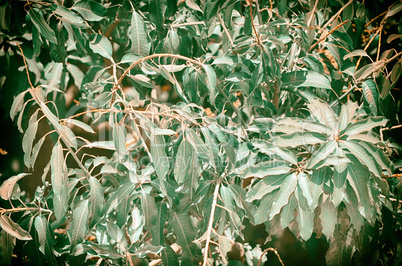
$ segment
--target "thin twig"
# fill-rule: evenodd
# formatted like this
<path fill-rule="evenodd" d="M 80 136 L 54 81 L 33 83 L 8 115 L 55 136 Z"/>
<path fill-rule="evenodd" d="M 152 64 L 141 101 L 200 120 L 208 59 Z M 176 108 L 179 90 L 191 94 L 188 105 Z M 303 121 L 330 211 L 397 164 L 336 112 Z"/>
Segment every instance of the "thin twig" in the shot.
<path fill-rule="evenodd" d="M 65 136 L 60 130 L 59 128 L 55 127 L 56 132 L 57 132 L 62 139 L 67 148 L 80 168 L 84 171 L 85 175 L 89 177 L 90 175 L 88 171 L 84 166 L 72 149 L 69 143 L 69 141 Z M 34 88 L 29 76 L 28 66 L 26 60 L 23 50 L 20 46 L 21 45 L 17 44 L 21 52 L 26 70 L 29 84 L 31 86 L 30 89 L 28 89 L 30 93 L 38 105 L 45 104 L 39 97 L 36 92 L 35 88 Z"/>
<path fill-rule="evenodd" d="M 270 251 L 274 252 L 282 266 L 284 266 L 284 264 L 281 258 L 280 257 L 280 256 L 276 249 L 275 249 L 271 247 L 266 249 L 262 252 L 262 253 L 258 262 L 257 266 L 260 266 L 262 259 L 263 255 L 267 252 Z"/>
<path fill-rule="evenodd" d="M 215 209 L 217 205 L 217 200 L 220 186 L 220 182 L 217 182 L 216 186 L 215 187 L 214 195 L 211 210 L 210 217 L 207 231 L 207 235 L 205 249 L 204 253 L 203 266 L 206 266 L 208 262 L 208 256 L 209 244 L 211 240 L 211 235 L 213 224 L 214 219 Z"/>
<path fill-rule="evenodd" d="M 234 44 L 229 32 L 226 27 L 224 22 L 221 17 L 221 15 L 222 14 L 218 13 L 218 19 L 227 37 L 228 38 L 232 48 L 234 45 Z"/>
<path fill-rule="evenodd" d="M 351 4 L 352 4 L 354 0 L 351 0 L 343 6 L 338 12 L 331 17 L 323 27 L 319 30 L 319 34 L 323 32 L 327 26 L 328 27 L 346 8 L 347 7 Z"/>
<path fill-rule="evenodd" d="M 379 28 L 369 41 L 363 50 L 366 51 L 375 38 L 379 33 L 380 32 L 380 28 Z M 356 71 L 361 61 L 362 57 L 361 55 L 357 62 L 355 68 Z"/>
<path fill-rule="evenodd" d="M 50 210 L 45 209 L 38 207 L 25 207 L 23 208 L 4 209 L 0 208 L 0 214 L 3 215 L 5 213 L 11 213 L 15 212 L 30 211 L 47 212 L 52 213 L 52 211 Z"/>
<path fill-rule="evenodd" d="M 379 18 L 384 15 L 389 11 L 387 10 L 377 16 L 371 20 L 366 24 L 365 25 L 364 27 L 366 28 L 373 22 Z"/>
<path fill-rule="evenodd" d="M 349 21 L 347 20 L 343 22 L 336 26 L 336 27 L 326 34 L 320 37 L 316 43 L 312 46 L 311 47 L 308 51 L 309 52 L 315 48 L 320 42 L 324 40 L 336 30 L 341 27 L 346 23 Z"/>
<path fill-rule="evenodd" d="M 307 22 L 307 26 L 309 27 L 311 23 L 311 21 L 315 13 L 319 0 L 316 0 L 314 5 L 313 7 L 313 11 L 312 9 L 311 14 Z"/>
<path fill-rule="evenodd" d="M 162 54 L 154 54 L 147 56 L 144 57 L 138 60 L 133 63 L 126 69 L 118 80 L 115 84 L 112 90 L 112 95 L 111 104 L 112 104 L 114 100 L 114 96 L 117 89 L 121 83 L 122 81 L 134 67 L 146 60 L 157 58 L 167 57 L 172 58 L 184 60 L 188 62 L 202 66 L 202 62 L 189 58 L 185 56 L 174 54 L 160 53 Z"/>

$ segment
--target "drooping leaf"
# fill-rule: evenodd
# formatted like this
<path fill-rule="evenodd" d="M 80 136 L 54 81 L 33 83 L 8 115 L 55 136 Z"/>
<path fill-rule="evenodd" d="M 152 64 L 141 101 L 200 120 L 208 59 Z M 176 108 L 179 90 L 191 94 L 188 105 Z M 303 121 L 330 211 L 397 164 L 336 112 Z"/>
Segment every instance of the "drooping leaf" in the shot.
<path fill-rule="evenodd" d="M 299 225 L 300 235 L 301 236 L 303 240 L 307 241 L 311 236 L 313 232 L 314 224 L 314 212 L 311 210 L 306 210 L 302 208 L 300 202 L 299 205 L 297 209 L 298 211 L 297 220 Z"/>
<path fill-rule="evenodd" d="M 54 209 L 55 215 L 57 219 L 61 219 L 64 215 L 67 209 L 68 196 L 68 192 L 67 171 L 63 153 L 63 149 L 61 144 L 58 141 L 54 146 L 52 151 L 51 160 L 51 178 L 54 195 Z"/>
<path fill-rule="evenodd" d="M 104 201 L 103 190 L 101 183 L 94 177 L 90 176 L 88 180 L 90 186 L 89 199 L 89 218 L 90 216 L 89 224 L 91 228 L 95 223 L 99 221 L 99 220 L 102 215 L 102 210 Z"/>
<path fill-rule="evenodd" d="M 163 245 L 165 241 L 164 240 L 164 232 L 163 232 L 166 221 L 167 221 L 168 213 L 167 214 L 168 209 L 166 203 L 162 203 L 157 205 L 157 217 L 155 223 L 155 225 L 151 227 L 152 235 L 152 243 L 157 246 L 158 245 Z"/>
<path fill-rule="evenodd" d="M 32 238 L 29 233 L 25 230 L 23 229 L 8 216 L 1 213 L 0 218 L 0 227 L 10 235 L 20 240 L 31 240 Z"/>
<path fill-rule="evenodd" d="M 366 101 L 369 105 L 372 112 L 374 116 L 377 116 L 379 111 L 379 107 L 378 105 L 380 98 L 379 92 L 377 88 L 376 84 L 373 80 L 370 79 L 366 80 L 362 83 L 363 94 Z"/>
<path fill-rule="evenodd" d="M 194 237 L 194 230 L 191 224 L 189 217 L 186 213 L 180 213 L 172 212 L 170 216 L 170 223 L 169 223 L 174 230 L 177 237 L 177 241 L 178 243 L 182 248 L 184 256 L 185 256 L 191 260 L 189 261 L 194 261 L 193 254 L 191 251 L 191 247 L 190 246 Z"/>
<path fill-rule="evenodd" d="M 131 29 L 130 33 L 131 45 L 131 50 L 133 54 L 145 56 L 146 55 L 148 55 L 149 51 L 147 38 L 146 31 L 146 27 L 144 22 L 141 16 L 134 10 L 133 11 L 131 21 Z"/>
<path fill-rule="evenodd" d="M 322 231 L 325 236 L 326 236 L 327 240 L 330 239 L 330 238 L 334 231 L 337 220 L 337 209 L 335 208 L 333 203 L 331 202 L 330 197 L 326 197 L 326 198 L 322 203 L 320 206 L 321 207 L 321 211 L 320 218 L 322 226 Z"/>
<path fill-rule="evenodd" d="M 175 161 L 174 175 L 177 183 L 180 184 L 184 183 L 191 173 L 189 173 L 189 169 L 191 162 L 192 164 L 194 150 L 193 149 L 191 145 L 184 139 L 183 139 L 179 146 L 177 155 Z"/>
<path fill-rule="evenodd" d="M 116 123 L 114 127 L 113 128 L 113 139 L 117 153 L 120 155 L 122 155 L 126 154 L 126 141 L 127 131 L 124 123 Z"/>
<path fill-rule="evenodd" d="M 54 4 L 53 3 L 50 7 L 51 11 L 52 9 L 56 15 L 62 20 L 79 27 L 88 27 L 84 22 L 84 20 L 76 14 L 68 9 L 60 5 Z"/>
<path fill-rule="evenodd" d="M 150 9 L 149 15 L 152 22 L 154 23 L 159 36 L 162 36 L 164 32 L 164 26 L 165 14 L 167 7 L 167 6 L 165 1 L 155 0 L 149 0 L 149 11 Z"/>
<path fill-rule="evenodd" d="M 205 72 L 206 76 L 206 81 L 205 79 L 206 85 L 209 91 L 209 95 L 210 103 L 213 105 L 215 105 L 216 92 L 216 84 L 217 80 L 215 71 L 214 70 L 210 65 L 204 64 L 202 66 Z"/>
<path fill-rule="evenodd" d="M 92 51 L 102 56 L 103 57 L 110 59 L 112 58 L 113 51 L 112 46 L 109 40 L 104 36 L 100 34 L 92 34 L 90 38 L 89 46 Z"/>
<path fill-rule="evenodd" d="M 53 256 L 53 249 L 54 241 L 53 236 L 50 230 L 49 229 L 48 221 L 47 220 L 43 215 L 40 215 L 35 218 L 34 225 L 38 235 L 39 249 L 46 257 L 49 262 L 55 263 Z"/>
<path fill-rule="evenodd" d="M 163 180 L 168 172 L 170 167 L 170 163 L 165 150 L 166 146 L 166 143 L 163 135 L 159 135 L 151 134 L 150 152 L 152 157 L 152 161 L 159 179 Z"/>
<path fill-rule="evenodd" d="M 104 15 L 106 14 L 107 10 L 103 5 L 95 1 L 91 0 L 87 0 L 83 1 L 80 1 L 75 3 L 73 7 L 71 9 L 81 14 L 85 20 L 92 21 L 99 21 L 105 18 Z"/>
<path fill-rule="evenodd" d="M 352 164 L 348 164 L 347 169 L 347 179 L 350 185 L 353 189 L 358 199 L 359 205 L 359 211 L 367 220 L 371 221 L 373 213 L 373 204 L 372 199 L 369 194 L 368 186 L 369 176 L 368 172 L 366 171 L 357 159 L 352 156 L 347 156 L 352 162 Z"/>
<path fill-rule="evenodd" d="M 158 212 L 157 214 L 157 209 L 154 198 L 150 195 L 143 189 L 141 195 L 141 204 L 143 215 L 144 215 L 147 228 L 150 230 L 157 218 Z"/>
<path fill-rule="evenodd" d="M 89 201 L 87 200 L 83 200 L 85 201 L 80 202 L 78 206 L 73 210 L 73 215 L 71 224 L 67 231 L 71 246 L 70 250 L 73 251 L 75 247 L 83 241 L 85 236 L 87 233 L 89 213 L 88 211 L 89 205 Z"/>
<path fill-rule="evenodd" d="M 45 39 L 52 43 L 57 44 L 57 39 L 55 33 L 50 27 L 45 20 L 43 16 L 44 15 L 39 12 L 35 11 L 34 9 L 30 9 L 28 12 L 32 22 L 41 34 Z"/>
<path fill-rule="evenodd" d="M 280 216 L 281 227 L 284 229 L 284 227 L 285 229 L 294 218 L 294 213 L 298 203 L 294 195 L 293 194 L 290 198 L 289 203 L 285 205 L 282 209 Z"/>
<path fill-rule="evenodd" d="M 10 116 L 13 121 L 15 117 L 22 109 L 24 104 L 24 98 L 26 94 L 27 91 L 23 91 L 17 95 L 13 101 L 13 103 L 10 110 Z"/>
<path fill-rule="evenodd" d="M 359 232 L 363 225 L 365 220 L 363 215 L 362 217 L 362 213 L 358 210 L 360 209 L 359 201 L 357 197 L 355 192 L 351 186 L 348 186 L 347 189 L 348 201 L 345 200 L 344 202 L 346 206 L 348 215 L 350 218 L 351 223 L 358 233 Z"/>
<path fill-rule="evenodd" d="M 13 176 L 4 181 L 0 187 L 0 194 L 1 198 L 5 200 L 9 200 L 12 196 L 12 194 L 15 184 L 22 178 L 30 174 L 26 173 L 20 173 L 20 174 Z"/>
<path fill-rule="evenodd" d="M 298 188 L 302 190 L 301 191 L 303 195 L 307 202 L 308 206 L 311 206 L 313 202 L 313 199 L 309 184 L 310 182 L 309 178 L 306 173 L 302 172 L 297 175 L 298 183 Z"/>

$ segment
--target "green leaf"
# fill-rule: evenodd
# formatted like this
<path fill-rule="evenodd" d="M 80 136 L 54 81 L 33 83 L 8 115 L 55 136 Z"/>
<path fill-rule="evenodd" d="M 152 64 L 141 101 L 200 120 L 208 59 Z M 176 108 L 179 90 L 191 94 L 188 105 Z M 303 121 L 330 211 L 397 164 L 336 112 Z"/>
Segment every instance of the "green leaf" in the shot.
<path fill-rule="evenodd" d="M 294 165 L 297 165 L 297 160 L 296 155 L 292 152 L 286 149 L 275 146 L 264 140 L 257 140 L 252 142 L 253 146 L 260 150 L 260 152 L 264 153 L 271 156 L 273 155 L 277 155 L 286 161 Z"/>
<path fill-rule="evenodd" d="M 100 34 L 92 34 L 90 38 L 89 46 L 92 51 L 108 59 L 112 59 L 113 50 L 110 42 L 107 38 Z"/>
<path fill-rule="evenodd" d="M 104 206 L 102 210 L 103 215 L 108 215 L 110 210 L 120 204 L 122 200 L 123 199 L 130 194 L 131 194 L 135 187 L 135 183 L 131 183 L 127 184 L 127 183 L 119 186 L 117 190 L 109 197 Z"/>
<path fill-rule="evenodd" d="M 173 249 L 169 246 L 165 246 L 161 252 L 161 256 L 163 264 L 163 265 L 170 266 L 176 266 L 180 265 L 176 254 Z"/>
<path fill-rule="evenodd" d="M 352 156 L 348 156 L 352 163 L 347 165 L 347 179 L 358 199 L 359 205 L 359 211 L 367 220 L 371 221 L 374 212 L 373 207 L 373 202 L 370 196 L 368 188 L 369 180 L 369 174 L 357 160 L 357 159 Z"/>
<path fill-rule="evenodd" d="M 369 56 L 365 50 L 358 49 L 353 51 L 352 51 L 344 56 L 343 59 L 344 60 L 345 60 L 352 57 L 356 56 L 363 57 L 361 56 L 369 57 Z"/>
<path fill-rule="evenodd" d="M 116 150 L 119 155 L 123 155 L 126 154 L 126 141 L 127 131 L 124 123 L 116 123 L 113 128 L 113 139 Z"/>
<path fill-rule="evenodd" d="M 324 76 L 320 74 L 310 71 L 293 71 L 295 72 L 291 72 L 282 74 L 282 86 L 285 87 L 312 87 L 326 89 L 331 90 L 331 84 L 329 80 Z"/>
<path fill-rule="evenodd" d="M 298 210 L 297 220 L 299 225 L 300 235 L 304 241 L 305 241 L 309 240 L 313 232 L 314 222 L 314 212 L 311 210 L 306 210 L 302 208 L 300 202 L 297 210 Z"/>
<path fill-rule="evenodd" d="M 289 173 L 292 169 L 289 165 L 289 164 L 284 162 L 278 161 L 268 161 L 266 162 L 262 162 L 255 165 L 252 165 L 246 168 L 239 173 L 240 177 L 246 179 L 244 178 L 255 177 L 260 178 L 271 175 L 279 175 Z"/>
<path fill-rule="evenodd" d="M 298 203 L 294 195 L 293 194 L 290 198 L 289 203 L 284 206 L 281 212 L 280 217 L 281 226 L 284 230 L 294 218 L 294 212 L 298 204 Z"/>
<path fill-rule="evenodd" d="M 102 211 L 104 200 L 103 190 L 102 186 L 98 180 L 94 177 L 90 176 L 88 180 L 90 186 L 89 197 L 89 203 L 90 201 L 89 210 L 89 215 L 90 219 L 89 223 L 90 227 L 91 227 L 99 221 L 102 216 Z"/>
<path fill-rule="evenodd" d="M 310 208 L 313 202 L 312 194 L 311 192 L 309 183 L 310 183 L 309 177 L 303 172 L 302 172 L 297 175 L 298 181 L 298 186 L 307 202 L 307 203 Z"/>
<path fill-rule="evenodd" d="M 289 174 L 283 182 L 278 193 L 278 195 L 272 204 L 272 209 L 270 213 L 269 214 L 269 220 L 271 220 L 275 215 L 279 213 L 282 207 L 288 203 L 289 197 L 294 191 L 296 188 L 298 180 L 296 172 L 291 174 Z"/>
<path fill-rule="evenodd" d="M 275 191 L 273 192 L 265 195 L 260 202 L 260 203 L 255 212 L 254 217 L 254 221 L 256 225 L 263 223 L 267 221 L 268 221 L 269 217 L 270 210 L 274 201 L 277 197 L 279 191 Z"/>
<path fill-rule="evenodd" d="M 0 216 L 0 227 L 10 235 L 20 240 L 32 240 L 32 238 L 28 232 L 20 227 L 17 223 L 14 223 L 10 217 L 6 215 L 2 214 Z"/>
<path fill-rule="evenodd" d="M 167 211 L 168 211 L 166 203 L 162 203 L 157 205 L 157 216 L 156 220 L 155 225 L 151 227 L 152 235 L 152 241 L 153 245 L 157 246 L 159 245 L 163 245 L 165 241 L 164 240 L 164 232 L 163 232 L 165 224 L 167 221 L 167 215 L 168 215 Z"/>
<path fill-rule="evenodd" d="M 233 199 L 238 207 L 243 209 L 250 220 L 252 221 L 253 217 L 253 215 L 252 214 L 255 208 L 255 206 L 248 202 L 246 202 L 246 191 L 240 186 L 235 184 L 231 184 L 228 186 L 232 191 Z"/>
<path fill-rule="evenodd" d="M 338 121 L 338 125 L 337 127 L 339 131 L 343 131 L 352 121 L 354 117 L 356 114 L 356 109 L 358 108 L 358 104 L 356 102 L 348 101 L 347 103 L 342 105 L 341 110 Z"/>
<path fill-rule="evenodd" d="M 343 135 L 351 135 L 358 134 L 364 132 L 371 131 L 373 128 L 378 127 L 383 127 L 387 124 L 387 119 L 383 117 L 368 117 L 370 118 L 363 119 L 347 127 L 343 133 Z"/>
<path fill-rule="evenodd" d="M 0 230 L 0 264 L 3 265 L 11 265 L 13 251 L 16 244 L 16 238 L 11 235 L 4 230 Z"/>
<path fill-rule="evenodd" d="M 212 155 L 210 150 L 201 138 L 193 129 L 189 128 L 187 128 L 186 131 L 186 137 L 188 141 L 192 146 L 199 157 L 209 159 Z"/>
<path fill-rule="evenodd" d="M 38 234 L 39 250 L 45 255 L 48 260 L 53 262 L 54 264 L 53 249 L 54 241 L 53 236 L 50 230 L 49 229 L 48 221 L 47 220 L 43 215 L 40 215 L 35 218 L 34 226 L 35 224 L 35 230 L 36 230 Z"/>
<path fill-rule="evenodd" d="M 202 68 L 204 69 L 206 76 L 206 80 L 205 78 L 206 85 L 209 90 L 209 95 L 210 103 L 215 106 L 216 90 L 217 90 L 216 85 L 217 80 L 215 71 L 214 70 L 210 65 L 204 64 L 203 63 Z"/>
<path fill-rule="evenodd" d="M 85 200 L 80 202 L 78 206 L 73 210 L 73 215 L 71 224 L 67 231 L 71 246 L 69 251 L 73 251 L 75 247 L 79 244 L 83 242 L 84 239 L 87 232 L 88 224 L 88 214 L 89 200 Z"/>
<path fill-rule="evenodd" d="M 193 252 L 191 252 L 191 248 L 190 245 L 191 245 L 195 235 L 195 232 L 191 224 L 189 216 L 185 213 L 180 213 L 172 212 L 170 216 L 170 226 L 174 229 L 177 239 L 177 243 L 182 247 L 183 253 L 184 256 L 190 259 L 190 261 L 194 261 L 193 254 Z"/>
<path fill-rule="evenodd" d="M 348 202 L 346 199 L 344 202 L 346 206 L 348 215 L 349 216 L 351 221 L 350 221 L 354 228 L 358 232 L 360 232 L 360 230 L 364 224 L 365 221 L 364 218 L 360 212 L 359 202 L 355 192 L 351 186 L 347 186 L 348 196 Z"/>
<path fill-rule="evenodd" d="M 51 178 L 52 186 L 54 194 L 54 208 L 55 215 L 58 220 L 62 218 L 67 210 L 68 196 L 67 168 L 65 163 L 62 146 L 59 141 L 54 145 L 52 150 L 51 161 Z M 55 204 L 56 202 L 59 204 Z"/>
<path fill-rule="evenodd" d="M 103 5 L 95 1 L 91 0 L 83 0 L 85 1 L 80 1 L 74 4 L 74 5 L 71 9 L 81 14 L 85 20 L 90 21 L 99 21 L 105 18 L 104 15 L 106 14 L 107 10 Z"/>
<path fill-rule="evenodd" d="M 286 174 L 278 175 L 273 175 L 265 177 L 265 178 L 258 182 L 253 186 L 251 188 L 247 193 L 247 200 L 251 202 L 255 200 L 261 199 L 263 197 L 267 194 L 273 191 L 281 186 L 283 182 L 287 177 L 289 173 L 284 173 Z"/>
<path fill-rule="evenodd" d="M 328 135 L 330 134 L 336 129 L 338 118 L 331 107 L 325 102 L 319 99 L 312 99 L 308 105 L 307 105 L 309 110 L 312 117 L 320 123 L 325 125 L 332 129 L 332 130 L 326 132 L 324 133 Z"/>
<path fill-rule="evenodd" d="M 13 103 L 10 110 L 10 116 L 13 121 L 14 119 L 16 114 L 18 114 L 22 109 L 25 102 L 24 103 L 24 98 L 27 91 L 23 91 L 17 95 L 13 101 Z"/>
<path fill-rule="evenodd" d="M 327 240 L 329 240 L 335 229 L 335 226 L 337 222 L 337 209 L 335 208 L 333 203 L 331 202 L 330 197 L 326 197 L 325 201 L 324 199 L 320 206 L 321 208 L 320 218 L 322 227 L 322 231 L 324 235 L 325 235 Z"/>
<path fill-rule="evenodd" d="M 189 178 L 190 173 L 189 172 L 190 165 L 194 159 L 194 151 L 192 147 L 186 140 L 187 139 L 183 139 L 180 144 L 177 155 L 175 161 L 174 176 L 176 181 L 179 185 L 185 182 L 187 178 Z"/>
<path fill-rule="evenodd" d="M 131 21 L 131 29 L 130 33 L 131 45 L 131 51 L 133 54 L 145 56 L 149 54 L 148 41 L 146 33 L 146 27 L 144 22 L 141 16 L 134 10 L 133 11 Z"/>
<path fill-rule="evenodd" d="M 152 161 L 155 168 L 155 170 L 160 180 L 164 180 L 169 170 L 170 166 L 169 158 L 167 157 L 165 149 L 166 145 L 165 140 L 163 135 L 159 135 L 151 134 L 150 143 L 150 152 L 152 157 Z"/>
<path fill-rule="evenodd" d="M 341 142 L 340 145 L 343 149 L 347 149 L 348 150 L 364 165 L 375 175 L 381 178 L 382 176 L 381 172 L 382 172 L 374 157 L 363 147 L 359 144 L 359 142 L 354 140 L 350 140 L 350 141 Z"/>
<path fill-rule="evenodd" d="M 167 6 L 165 1 L 155 0 L 149 0 L 149 13 L 150 19 L 155 25 L 159 37 L 163 36 L 164 29 L 165 11 L 166 13 Z"/>
<path fill-rule="evenodd" d="M 378 89 L 376 84 L 373 80 L 370 79 L 366 80 L 362 83 L 363 94 L 366 101 L 369 105 L 373 115 L 377 116 L 379 111 L 378 102 L 379 104 L 380 97 Z"/>
<path fill-rule="evenodd" d="M 38 12 L 31 8 L 28 12 L 32 22 L 41 34 L 45 39 L 52 43 L 57 44 L 57 39 L 55 35 L 55 33 L 46 22 L 43 16 L 43 14 Z"/>
<path fill-rule="evenodd" d="M 402 10 L 402 3 L 399 3 L 397 2 L 395 3 L 389 7 L 388 11 L 385 16 L 384 19 L 389 18 L 387 17 L 391 17 L 393 16 Z"/>
<path fill-rule="evenodd" d="M 143 214 L 145 218 L 145 222 L 148 230 L 152 230 L 151 229 L 154 224 L 158 214 L 157 209 L 154 198 L 150 195 L 143 189 L 142 188 L 141 201 L 141 205 Z"/>
<path fill-rule="evenodd" d="M 339 205 L 346 196 L 346 181 L 347 173 L 346 169 L 347 165 L 345 164 L 337 164 L 339 165 L 334 165 L 334 171 L 332 179 L 334 184 L 334 190 L 331 196 L 332 200 L 333 203 L 335 208 L 338 208 Z"/>
<path fill-rule="evenodd" d="M 54 4 L 53 3 L 50 7 L 50 9 L 54 11 L 54 12 L 61 20 L 69 23 L 79 27 L 88 27 L 84 22 L 84 20 L 83 19 L 73 12 L 62 6 Z"/>
<path fill-rule="evenodd" d="M 288 134 L 277 136 L 272 139 L 272 144 L 281 147 L 293 147 L 311 145 L 323 143 L 327 140 L 327 139 L 328 138 L 321 134 L 313 132 L 305 132 L 301 133 L 297 132 L 298 133 Z"/>
<path fill-rule="evenodd" d="M 73 124 L 73 125 L 78 127 L 82 129 L 87 132 L 95 134 L 95 132 L 90 125 L 87 124 L 78 120 L 70 118 L 71 119 L 66 120 L 66 122 Z"/>
<path fill-rule="evenodd" d="M 313 153 L 311 157 L 308 161 L 306 167 L 306 168 L 311 169 L 318 163 L 322 161 L 323 160 L 327 159 L 330 154 L 333 153 L 333 152 L 337 146 L 337 142 L 333 140 L 330 140 L 323 145 L 315 152 Z"/>
<path fill-rule="evenodd" d="M 20 173 L 20 174 L 13 176 L 4 181 L 0 187 L 0 194 L 1 198 L 5 200 L 10 200 L 8 199 L 12 198 L 12 193 L 14 189 L 15 184 L 22 178 L 30 174 L 26 173 Z"/>
<path fill-rule="evenodd" d="M 30 118 L 28 127 L 24 135 L 22 142 L 22 146 L 24 153 L 24 162 L 27 167 L 30 168 L 33 166 L 31 162 L 31 154 L 32 150 L 33 142 L 37 133 L 39 121 L 38 123 L 37 118 L 37 112 L 35 112 Z"/>

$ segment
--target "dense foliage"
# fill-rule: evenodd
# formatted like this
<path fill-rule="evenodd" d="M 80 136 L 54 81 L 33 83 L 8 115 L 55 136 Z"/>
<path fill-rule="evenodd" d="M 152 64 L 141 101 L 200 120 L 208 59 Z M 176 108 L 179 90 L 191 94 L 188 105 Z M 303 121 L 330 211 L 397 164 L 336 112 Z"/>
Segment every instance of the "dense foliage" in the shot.
<path fill-rule="evenodd" d="M 247 0 L 124 1 L 106 0 L 0 1 L 2 104 L 23 134 L 22 144 L 27 171 L 4 180 L 0 188 L 0 195 L 6 207 L 0 209 L 0 235 L 1 264 L 25 262 L 34 265 L 55 264 L 150 265 L 222 265 L 256 265 L 267 260 L 267 250 L 248 245 L 250 241 L 244 234 L 245 225 L 264 225 L 269 241 L 286 227 L 302 242 L 316 237 L 327 241 L 326 263 L 330 265 L 386 263 L 401 262 L 401 226 L 398 146 L 388 135 L 398 124 L 399 100 L 393 97 L 402 67 L 401 39 L 398 12 L 402 10 L 402 3 L 398 2 L 384 6 L 385 13 L 372 12 L 363 1 Z M 17 181 L 41 170 L 42 183 L 31 197 L 22 192 Z M 37 158 L 41 150 L 48 148 L 52 156 Z M 35 168 L 39 160 L 46 160 L 44 169 Z"/>

